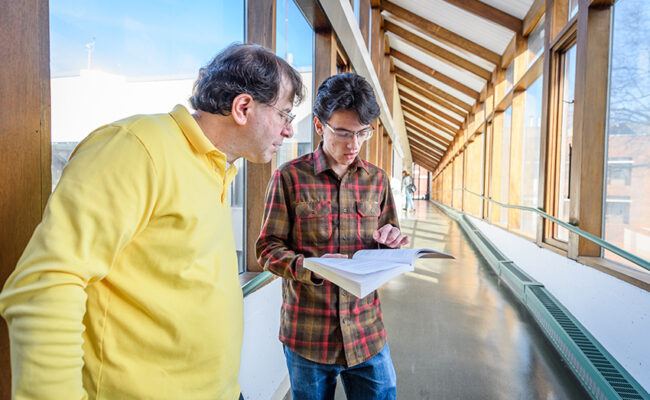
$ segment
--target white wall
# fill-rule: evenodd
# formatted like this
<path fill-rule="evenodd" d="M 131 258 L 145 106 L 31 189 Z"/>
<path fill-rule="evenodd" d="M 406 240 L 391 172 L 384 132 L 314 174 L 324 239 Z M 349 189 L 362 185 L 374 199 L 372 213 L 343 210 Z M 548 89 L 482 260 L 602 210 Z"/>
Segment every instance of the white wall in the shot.
<path fill-rule="evenodd" d="M 288 383 L 288 373 L 282 346 L 278 338 L 280 324 L 281 294 L 282 279 L 278 278 L 267 285 L 245 297 L 244 302 L 244 332 L 240 373 L 240 382 L 244 398 L 248 400 L 257 400 L 282 399 L 289 388 Z"/>

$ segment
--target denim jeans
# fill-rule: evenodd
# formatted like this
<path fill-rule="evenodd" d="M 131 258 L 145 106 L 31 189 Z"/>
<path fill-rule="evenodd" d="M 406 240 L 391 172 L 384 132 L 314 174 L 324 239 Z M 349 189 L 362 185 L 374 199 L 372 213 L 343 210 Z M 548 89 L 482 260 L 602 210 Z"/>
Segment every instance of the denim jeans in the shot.
<path fill-rule="evenodd" d="M 340 373 L 347 399 L 352 400 L 391 400 L 396 399 L 396 377 L 391 358 L 388 343 L 381 351 L 367 361 L 352 367 L 347 367 L 337 364 L 321 364 L 306 359 L 295 353 L 285 346 L 284 349 L 290 377 L 292 395 L 294 400 L 330 400 L 334 399 L 337 377 Z"/>

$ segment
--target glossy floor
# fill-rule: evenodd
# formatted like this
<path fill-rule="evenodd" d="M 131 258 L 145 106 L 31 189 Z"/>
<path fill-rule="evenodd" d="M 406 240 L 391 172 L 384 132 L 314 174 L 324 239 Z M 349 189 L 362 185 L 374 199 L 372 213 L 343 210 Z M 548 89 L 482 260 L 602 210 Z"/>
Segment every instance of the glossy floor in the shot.
<path fill-rule="evenodd" d="M 384 319 L 398 382 L 398 399 L 406 400 L 427 399 L 546 399 L 585 399 L 589 397 L 523 307 L 498 280 L 489 267 L 469 242 L 458 225 L 443 214 L 433 204 L 423 201 L 416 201 L 416 214 L 402 214 L 401 227 L 411 238 L 410 248 L 426 247 L 455 255 L 456 260 L 418 260 L 415 270 L 391 281 L 380 289 Z M 343 390 L 339 383 L 335 399 L 346 399 Z"/>

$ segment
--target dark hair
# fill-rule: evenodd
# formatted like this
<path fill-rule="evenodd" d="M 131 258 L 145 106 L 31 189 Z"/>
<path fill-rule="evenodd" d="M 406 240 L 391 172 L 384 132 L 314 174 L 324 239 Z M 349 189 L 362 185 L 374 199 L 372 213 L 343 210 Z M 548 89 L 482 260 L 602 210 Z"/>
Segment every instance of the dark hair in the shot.
<path fill-rule="evenodd" d="M 381 114 L 372 88 L 368 82 L 362 77 L 355 73 L 346 72 L 341 74 L 335 75 L 328 78 L 319 86 L 313 108 L 313 113 L 321 122 L 328 122 L 333 112 L 344 110 L 352 110 L 357 113 L 358 119 L 361 124 L 369 124 Z"/>
<path fill-rule="evenodd" d="M 243 93 L 250 94 L 254 100 L 264 104 L 272 104 L 278 100 L 282 79 L 286 79 L 292 86 L 292 95 L 294 102 L 299 103 L 303 100 L 305 90 L 300 76 L 297 71 L 286 62 L 270 51 L 258 45 L 236 43 L 229 46 L 217 55 L 205 66 L 200 69 L 198 78 L 194 84 L 192 96 L 189 100 L 192 108 L 214 114 L 229 115 L 232 110 L 232 103 L 235 97 Z"/>

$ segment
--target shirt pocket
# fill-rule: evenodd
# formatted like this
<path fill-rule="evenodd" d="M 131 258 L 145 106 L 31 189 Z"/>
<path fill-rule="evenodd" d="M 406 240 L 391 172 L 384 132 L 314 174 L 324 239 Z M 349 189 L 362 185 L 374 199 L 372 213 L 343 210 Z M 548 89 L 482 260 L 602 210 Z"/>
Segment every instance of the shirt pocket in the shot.
<path fill-rule="evenodd" d="M 332 210 L 330 201 L 312 201 L 308 202 L 300 202 L 295 205 L 296 225 L 295 237 L 299 243 L 304 243 L 314 245 L 327 245 L 332 234 L 332 223 L 331 216 Z"/>
<path fill-rule="evenodd" d="M 370 244 L 374 240 L 371 235 L 378 229 L 378 221 L 381 210 L 377 201 L 357 201 L 356 204 L 357 218 L 359 218 L 360 236 L 364 245 Z"/>

